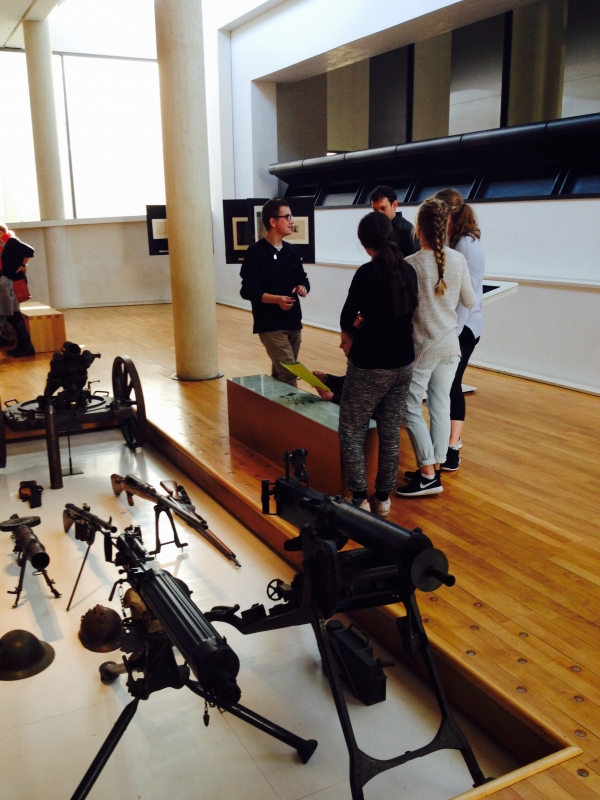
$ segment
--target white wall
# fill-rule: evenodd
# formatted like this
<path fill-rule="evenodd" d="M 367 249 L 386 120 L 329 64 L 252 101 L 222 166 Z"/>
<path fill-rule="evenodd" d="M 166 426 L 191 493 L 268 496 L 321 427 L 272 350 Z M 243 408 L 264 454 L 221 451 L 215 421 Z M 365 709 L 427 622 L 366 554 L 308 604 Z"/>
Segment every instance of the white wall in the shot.
<path fill-rule="evenodd" d="M 600 392 L 600 264 L 597 257 L 600 247 L 600 200 L 571 200 L 506 202 L 473 204 L 481 226 L 488 276 L 519 281 L 518 293 L 485 306 L 484 312 L 485 332 L 474 356 L 473 363 L 558 384 Z M 316 264 L 306 267 L 312 287 L 308 298 L 303 301 L 304 322 L 339 331 L 339 317 L 355 268 L 368 259 L 356 236 L 357 223 L 368 210 L 361 208 L 336 209 L 321 208 L 315 214 Z M 220 301 L 248 308 L 239 296 L 239 266 L 227 265 L 221 270 Z M 402 208 L 403 215 L 413 223 L 417 206 Z"/>
<path fill-rule="evenodd" d="M 105 220 L 68 221 L 60 226 L 66 231 L 69 263 L 65 265 L 60 274 L 74 283 L 68 294 L 75 298 L 70 307 L 89 307 L 171 302 L 168 256 L 149 256 L 146 223 L 144 218 L 125 219 Z M 44 228 L 57 223 L 36 223 L 26 223 L 12 226 L 17 236 L 35 248 L 35 256 L 28 264 L 28 279 L 32 298 L 49 304 L 48 280 L 44 244 Z"/>

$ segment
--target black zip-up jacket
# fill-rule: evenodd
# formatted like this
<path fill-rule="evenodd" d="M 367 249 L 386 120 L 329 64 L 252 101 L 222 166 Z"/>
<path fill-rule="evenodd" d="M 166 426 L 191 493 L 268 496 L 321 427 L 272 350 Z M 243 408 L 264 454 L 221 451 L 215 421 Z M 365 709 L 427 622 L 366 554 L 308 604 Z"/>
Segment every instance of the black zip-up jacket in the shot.
<path fill-rule="evenodd" d="M 392 221 L 391 220 L 394 233 L 393 238 L 404 256 L 411 255 L 421 249 L 418 240 L 413 237 L 413 233 L 414 227 L 409 221 L 404 219 L 401 212 L 397 211 L 396 215 Z"/>
<path fill-rule="evenodd" d="M 34 249 L 14 236 L 10 236 L 1 252 L 1 270 L 0 275 L 7 277 L 13 281 L 26 278 L 25 273 L 18 270 L 25 258 L 30 258 L 34 256 Z"/>
<path fill-rule="evenodd" d="M 297 295 L 292 293 L 297 286 L 302 285 L 309 291 L 310 284 L 297 248 L 284 240 L 279 251 L 264 238 L 248 247 L 240 272 L 242 283 L 240 293 L 241 297 L 251 302 L 254 321 L 253 333 L 261 333 L 279 330 L 298 330 L 302 328 L 301 321 L 302 317 L 300 301 Z M 296 302 L 287 312 L 277 304 L 269 304 L 261 302 L 263 293 L 296 297 Z"/>

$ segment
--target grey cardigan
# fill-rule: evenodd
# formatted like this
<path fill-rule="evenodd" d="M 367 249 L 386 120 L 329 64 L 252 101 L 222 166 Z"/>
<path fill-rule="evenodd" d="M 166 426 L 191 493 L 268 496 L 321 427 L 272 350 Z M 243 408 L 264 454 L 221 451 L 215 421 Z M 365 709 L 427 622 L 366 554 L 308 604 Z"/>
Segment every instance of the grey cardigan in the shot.
<path fill-rule="evenodd" d="M 444 279 L 447 285 L 447 291 L 442 295 L 435 295 L 435 286 L 438 280 L 438 270 L 433 250 L 421 250 L 405 259 L 416 270 L 419 287 L 419 304 L 413 315 L 413 336 L 417 361 L 449 357 L 455 355 L 460 356 L 460 347 L 458 339 L 456 310 L 459 300 L 465 308 L 470 309 L 475 305 L 476 296 L 472 286 L 466 260 L 462 254 L 445 246 L 446 261 Z"/>

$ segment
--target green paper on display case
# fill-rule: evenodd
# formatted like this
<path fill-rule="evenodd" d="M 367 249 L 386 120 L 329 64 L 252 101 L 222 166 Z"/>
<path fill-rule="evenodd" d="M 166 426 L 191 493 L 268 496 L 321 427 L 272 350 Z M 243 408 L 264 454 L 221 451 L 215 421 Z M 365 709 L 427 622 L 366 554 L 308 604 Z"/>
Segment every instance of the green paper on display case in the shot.
<path fill-rule="evenodd" d="M 287 363 L 281 362 L 282 367 L 283 366 L 295 375 L 308 383 L 311 387 L 322 389 L 326 391 L 330 391 L 330 389 L 305 366 L 300 362 L 295 362 Z"/>

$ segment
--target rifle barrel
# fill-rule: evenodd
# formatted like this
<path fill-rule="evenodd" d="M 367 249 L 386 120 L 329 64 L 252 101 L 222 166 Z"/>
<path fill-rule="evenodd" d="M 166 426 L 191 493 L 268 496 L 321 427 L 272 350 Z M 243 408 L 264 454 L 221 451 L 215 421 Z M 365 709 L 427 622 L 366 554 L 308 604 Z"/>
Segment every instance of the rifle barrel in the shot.
<path fill-rule="evenodd" d="M 220 552 L 237 566 L 242 567 L 237 559 L 235 553 L 210 530 L 206 521 L 196 513 L 189 510 L 179 501 L 167 494 L 163 495 L 149 484 L 142 481 L 136 476 L 130 474 L 123 478 L 117 475 L 110 477 L 114 488 L 116 484 L 129 493 L 169 509 L 202 536 Z"/>

